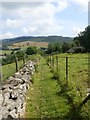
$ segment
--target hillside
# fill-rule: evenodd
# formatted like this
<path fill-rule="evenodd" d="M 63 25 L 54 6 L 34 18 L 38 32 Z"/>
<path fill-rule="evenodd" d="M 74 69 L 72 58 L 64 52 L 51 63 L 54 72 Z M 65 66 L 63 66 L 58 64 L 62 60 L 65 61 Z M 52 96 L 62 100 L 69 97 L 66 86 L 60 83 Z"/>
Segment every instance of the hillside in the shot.
<path fill-rule="evenodd" d="M 9 39 L 3 39 L 2 41 L 2 45 L 10 45 L 18 42 L 31 41 L 42 42 L 46 42 L 50 43 L 51 42 L 61 42 L 59 43 L 68 42 L 72 42 L 73 38 L 69 37 L 55 36 L 41 36 L 37 37 L 29 36 L 20 36 L 22 37 L 18 37 Z"/>
<path fill-rule="evenodd" d="M 20 48 L 24 49 L 30 46 L 35 46 L 39 48 L 42 47 L 47 48 L 48 46 L 48 42 L 39 42 L 29 41 L 25 41 L 23 42 L 19 42 L 15 43 L 8 47 L 13 49 L 14 48 Z"/>

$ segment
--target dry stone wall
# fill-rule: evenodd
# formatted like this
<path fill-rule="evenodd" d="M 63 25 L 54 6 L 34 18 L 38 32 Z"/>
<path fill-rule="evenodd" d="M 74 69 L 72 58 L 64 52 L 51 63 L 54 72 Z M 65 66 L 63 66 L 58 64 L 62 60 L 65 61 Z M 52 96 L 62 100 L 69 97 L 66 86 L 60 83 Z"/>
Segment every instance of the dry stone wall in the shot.
<path fill-rule="evenodd" d="M 31 76 L 34 72 L 35 70 L 35 64 L 37 63 L 30 61 L 29 60 L 19 72 L 15 73 L 13 77 L 9 77 L 7 81 L 6 80 L 6 84 L 2 85 L 2 87 L 0 89 L 0 120 L 10 120 L 11 118 L 14 119 L 16 118 L 17 119 L 21 118 L 19 117 L 22 116 L 25 110 L 25 101 L 27 89 L 29 89 L 29 88 L 31 84 L 32 79 Z"/>

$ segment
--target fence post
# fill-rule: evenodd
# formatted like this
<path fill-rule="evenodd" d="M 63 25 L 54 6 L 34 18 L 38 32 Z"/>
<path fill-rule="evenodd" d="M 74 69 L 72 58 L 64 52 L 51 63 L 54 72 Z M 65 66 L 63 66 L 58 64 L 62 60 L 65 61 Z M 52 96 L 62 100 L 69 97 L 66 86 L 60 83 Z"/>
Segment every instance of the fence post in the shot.
<path fill-rule="evenodd" d="M 50 62 L 49 60 L 50 64 L 50 68 L 51 66 L 51 53 L 50 56 Z"/>
<path fill-rule="evenodd" d="M 25 63 L 25 54 L 22 59 L 23 59 L 23 66 Z"/>
<path fill-rule="evenodd" d="M 54 55 L 52 55 L 51 64 L 51 68 L 53 72 L 54 70 Z"/>
<path fill-rule="evenodd" d="M 56 56 L 56 70 L 58 73 L 58 56 Z"/>
<path fill-rule="evenodd" d="M 1 86 L 3 81 L 2 74 L 2 66 L 0 62 L 0 86 Z"/>
<path fill-rule="evenodd" d="M 49 66 L 49 55 L 46 56 L 47 65 Z"/>
<path fill-rule="evenodd" d="M 16 72 L 18 72 L 18 59 L 15 55 L 15 60 Z"/>
<path fill-rule="evenodd" d="M 68 86 L 68 57 L 66 57 L 66 83 Z"/>

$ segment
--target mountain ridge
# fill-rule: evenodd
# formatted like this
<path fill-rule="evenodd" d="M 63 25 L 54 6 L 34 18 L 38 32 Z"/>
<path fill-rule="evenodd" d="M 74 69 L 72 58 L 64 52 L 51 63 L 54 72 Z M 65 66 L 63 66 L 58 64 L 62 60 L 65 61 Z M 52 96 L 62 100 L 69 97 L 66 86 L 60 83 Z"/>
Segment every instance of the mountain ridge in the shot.
<path fill-rule="evenodd" d="M 68 37 L 58 36 L 52 35 L 54 36 L 23 36 L 11 38 L 5 39 L 2 40 L 2 45 L 10 45 L 18 42 L 31 41 L 42 42 L 46 42 L 50 43 L 57 42 L 63 43 L 64 42 L 72 42 L 73 40 L 73 38 L 72 37 Z"/>

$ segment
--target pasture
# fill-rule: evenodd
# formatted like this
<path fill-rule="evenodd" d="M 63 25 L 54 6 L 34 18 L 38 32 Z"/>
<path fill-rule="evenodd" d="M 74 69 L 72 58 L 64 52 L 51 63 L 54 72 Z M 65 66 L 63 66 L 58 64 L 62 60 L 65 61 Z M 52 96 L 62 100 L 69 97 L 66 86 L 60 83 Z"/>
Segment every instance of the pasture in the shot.
<path fill-rule="evenodd" d="M 13 76 L 16 71 L 16 63 L 15 62 L 13 63 L 1 66 L 2 77 L 2 81 L 6 81 L 4 80 L 8 79 L 8 77 Z M 29 60 L 35 60 L 35 59 L 40 57 L 38 54 L 36 55 L 30 55 L 25 58 L 25 62 Z M 17 62 L 18 66 L 18 70 L 20 70 L 23 66 L 24 62 L 23 64 L 23 60 L 21 60 Z"/>
<path fill-rule="evenodd" d="M 0 54 L 9 54 L 13 51 L 10 50 L 0 50 Z"/>
<path fill-rule="evenodd" d="M 35 118 L 39 119 L 43 118 L 41 119 L 49 118 L 53 120 L 55 119 L 66 120 L 88 120 L 89 114 L 88 109 L 88 102 L 81 107 L 79 109 L 79 106 L 85 98 L 87 96 L 88 80 L 88 76 L 89 72 L 88 69 L 89 63 L 88 54 L 65 54 L 67 53 L 63 54 L 53 55 L 54 61 L 53 61 L 52 57 L 50 61 L 50 56 L 44 56 L 44 58 L 39 55 L 32 55 L 27 58 L 26 61 L 31 59 L 32 60 L 39 58 L 40 61 L 39 62 L 37 68 L 37 70 L 32 77 L 33 84 L 32 84 L 30 88 L 27 92 L 26 107 L 25 113 L 23 116 L 23 118 L 28 118 L 35 119 Z M 15 72 L 15 63 L 11 63 L 13 64 L 10 64 L 2 66 L 2 79 L 5 80 L 10 76 L 12 76 Z M 66 80 L 66 57 L 68 57 L 68 77 Z M 23 61 L 19 61 L 18 65 L 20 69 L 23 65 Z M 57 70 L 57 65 L 56 56 L 58 56 L 58 68 Z M 56 72 L 59 76 L 55 78 L 55 74 Z"/>
<path fill-rule="evenodd" d="M 39 48 L 42 47 L 47 48 L 48 47 L 48 43 L 46 42 L 35 42 L 28 41 L 24 42 L 21 42 L 15 43 L 8 47 L 13 48 L 20 48 L 24 49 L 30 46 L 34 46 Z"/>
<path fill-rule="evenodd" d="M 29 90 L 27 94 L 27 99 L 26 104 L 27 102 L 26 108 L 26 112 L 24 116 L 26 118 L 43 118 L 41 119 L 48 118 L 52 119 L 69 120 L 88 120 L 89 113 L 88 110 L 88 102 L 84 105 L 81 107 L 79 107 L 80 105 L 87 95 L 88 81 L 88 54 L 59 54 L 58 57 L 58 72 L 57 70 L 55 62 L 56 55 L 54 55 L 54 65 L 51 63 L 50 58 L 48 61 L 48 56 L 44 57 L 46 58 L 46 62 L 45 63 L 45 59 L 42 58 L 39 63 L 38 68 L 38 72 L 35 73 L 33 77 L 34 84 L 32 86 Z M 68 86 L 66 83 L 66 56 L 68 56 Z M 58 79 L 56 78 L 55 80 L 55 73 L 58 73 L 59 77 Z M 48 65 L 49 63 L 49 67 Z"/>
<path fill-rule="evenodd" d="M 13 76 L 16 71 L 16 69 L 15 62 L 10 64 L 4 65 L 2 67 L 2 72 L 1 70 L 2 74 L 2 81 L 6 81 L 5 80 L 9 78 L 7 77 Z M 18 61 L 18 69 L 20 69 L 23 65 L 23 61 Z"/>

